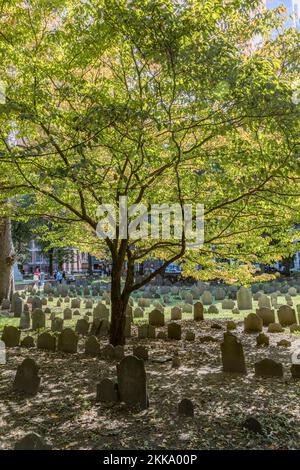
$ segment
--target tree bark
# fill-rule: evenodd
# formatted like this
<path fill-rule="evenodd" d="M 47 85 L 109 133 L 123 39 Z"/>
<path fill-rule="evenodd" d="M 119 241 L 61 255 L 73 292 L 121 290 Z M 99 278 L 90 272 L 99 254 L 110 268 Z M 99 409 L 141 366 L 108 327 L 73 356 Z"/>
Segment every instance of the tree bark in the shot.
<path fill-rule="evenodd" d="M 114 346 L 121 345 L 125 345 L 125 330 L 126 314 L 126 310 L 128 299 L 124 298 L 121 291 L 121 267 L 119 262 L 113 260 L 112 266 L 111 281 L 111 315 L 110 338 L 110 343 Z"/>
<path fill-rule="evenodd" d="M 14 289 L 14 273 L 13 268 L 15 260 L 15 255 L 13 243 L 12 239 L 11 224 L 10 219 L 4 217 L 0 217 L 0 303 L 3 299 L 7 299 L 11 300 Z"/>

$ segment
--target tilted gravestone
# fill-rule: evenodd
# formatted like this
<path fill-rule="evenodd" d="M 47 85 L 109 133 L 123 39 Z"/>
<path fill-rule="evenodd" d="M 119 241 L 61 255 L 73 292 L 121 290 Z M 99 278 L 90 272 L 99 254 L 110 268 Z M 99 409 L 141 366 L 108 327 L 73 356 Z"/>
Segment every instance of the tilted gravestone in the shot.
<path fill-rule="evenodd" d="M 274 377 L 282 377 L 283 375 L 283 367 L 281 363 L 278 363 L 271 359 L 264 359 L 255 363 L 255 376 Z"/>
<path fill-rule="evenodd" d="M 56 348 L 56 337 L 47 332 L 44 332 L 38 336 L 37 343 L 37 348 L 50 351 L 55 352 Z"/>
<path fill-rule="evenodd" d="M 271 323 L 274 323 L 275 321 L 275 315 L 274 310 L 271 309 L 266 307 L 262 307 L 256 310 L 256 314 L 261 318 L 263 322 L 263 326 L 267 326 Z"/>
<path fill-rule="evenodd" d="M 46 322 L 46 318 L 45 314 L 42 310 L 37 308 L 32 313 L 32 328 L 33 330 L 37 330 L 41 328 L 45 328 Z"/>
<path fill-rule="evenodd" d="M 65 328 L 62 332 L 58 337 L 58 348 L 57 346 L 58 351 L 61 351 L 67 353 L 77 353 L 78 339 L 78 335 L 70 328 Z"/>
<path fill-rule="evenodd" d="M 6 325 L 3 330 L 2 336 L 1 339 L 5 344 L 6 347 L 15 347 L 19 346 L 21 331 L 15 327 L 13 326 L 8 326 Z"/>
<path fill-rule="evenodd" d="M 193 307 L 194 311 L 194 319 L 195 321 L 199 321 L 204 320 L 203 310 L 203 304 L 200 302 L 196 302 Z"/>
<path fill-rule="evenodd" d="M 239 310 L 251 310 L 252 308 L 252 298 L 250 290 L 243 286 L 238 290 L 237 295 L 237 306 Z"/>
<path fill-rule="evenodd" d="M 284 305 L 279 308 L 277 313 L 279 322 L 282 326 L 288 326 L 297 323 L 296 317 L 295 310 L 290 307 L 286 305 Z"/>
<path fill-rule="evenodd" d="M 263 320 L 257 315 L 253 313 L 250 313 L 244 320 L 244 329 L 245 333 L 260 332 L 262 331 L 263 325 Z"/>
<path fill-rule="evenodd" d="M 177 323 L 173 322 L 168 324 L 168 338 L 171 339 L 177 340 L 181 340 L 181 325 Z"/>
<path fill-rule="evenodd" d="M 164 315 L 160 310 L 154 309 L 149 314 L 149 324 L 153 326 L 159 327 L 164 326 L 165 322 Z"/>
<path fill-rule="evenodd" d="M 118 387 L 119 391 L 120 400 L 125 403 L 131 405 L 138 405 L 143 409 L 148 407 L 147 386 L 146 374 L 145 370 L 144 361 L 134 356 L 125 356 L 117 366 Z"/>
<path fill-rule="evenodd" d="M 97 384 L 97 388 L 96 401 L 103 402 L 113 403 L 118 401 L 119 400 L 118 389 L 118 384 L 114 381 L 110 379 L 106 378 L 101 381 L 101 382 Z"/>
<path fill-rule="evenodd" d="M 226 332 L 224 335 L 224 339 L 221 344 L 221 348 L 223 369 L 224 372 L 235 373 L 246 373 L 246 368 L 244 354 L 242 345 L 239 339 L 230 332 Z"/>
<path fill-rule="evenodd" d="M 39 376 L 38 377 L 38 372 L 39 368 L 34 360 L 30 358 L 25 358 L 22 363 L 18 366 L 15 378 L 14 380 L 13 389 L 18 392 L 22 392 L 29 395 L 34 395 L 38 392 L 41 380 Z"/>
<path fill-rule="evenodd" d="M 85 354 L 88 355 L 95 357 L 96 356 L 100 355 L 100 345 L 96 337 L 94 336 L 89 336 L 86 341 L 85 344 Z"/>

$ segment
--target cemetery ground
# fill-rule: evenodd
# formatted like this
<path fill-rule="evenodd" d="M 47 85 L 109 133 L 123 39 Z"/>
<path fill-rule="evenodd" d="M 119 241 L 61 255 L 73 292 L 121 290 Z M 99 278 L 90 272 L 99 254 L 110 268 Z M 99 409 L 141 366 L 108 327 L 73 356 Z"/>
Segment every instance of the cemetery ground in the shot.
<path fill-rule="evenodd" d="M 79 335 L 78 352 L 73 354 L 47 351 L 34 347 L 29 349 L 20 346 L 7 348 L 7 363 L 0 366 L 0 449 L 12 449 L 16 443 L 27 434 L 35 432 L 51 443 L 54 449 L 225 449 L 300 449 L 300 382 L 292 378 L 290 371 L 292 353 L 300 342 L 299 332 L 291 333 L 288 326 L 280 333 L 269 333 L 267 327 L 263 327 L 263 331 L 269 338 L 269 346 L 257 347 L 256 340 L 258 333 L 244 333 L 244 318 L 258 307 L 258 302 L 253 300 L 253 308 L 236 313 L 221 307 L 222 301 L 212 301 L 220 313 L 208 313 L 209 305 L 204 306 L 204 321 L 194 321 L 192 312 L 184 312 L 181 319 L 176 321 L 181 327 L 181 340 L 174 340 L 164 336 L 170 323 L 172 306 L 183 303 L 180 298 L 172 295 L 164 308 L 165 326 L 156 327 L 156 338 L 138 338 L 138 327 L 145 322 L 154 305 L 144 308 L 144 318 L 134 318 L 131 327 L 131 337 L 127 338 L 124 355 L 132 355 L 134 346 L 146 346 L 150 358 L 144 361 L 147 378 L 148 408 L 144 409 L 119 402 L 113 403 L 100 402 L 96 400 L 96 385 L 104 378 L 115 379 L 118 360 L 101 356 L 91 357 L 85 354 L 85 343 L 87 336 Z M 240 339 L 243 346 L 247 370 L 247 374 L 223 373 L 220 346 L 229 321 L 234 321 L 236 327 L 232 332 Z M 34 359 L 38 365 L 41 382 L 38 393 L 29 397 L 14 390 L 13 385 L 17 368 L 27 356 Z M 267 357 L 283 365 L 284 372 L 283 377 L 256 377 L 254 371 L 254 363 Z M 102 297 L 97 296 L 81 297 L 81 306 L 72 310 L 72 319 L 64 321 L 64 328 L 76 328 L 77 321 L 94 308 L 85 308 L 84 303 L 87 299 L 93 300 L 94 307 Z M 63 318 L 63 310 L 71 305 L 72 299 L 49 297 L 46 306 L 53 316 Z M 178 404 L 184 398 L 190 399 L 194 405 L 194 417 L 178 415 Z M 51 329 L 50 313 L 46 313 L 46 327 L 38 330 L 24 329 L 21 334 L 21 340 L 30 334 L 36 343 L 38 335 Z M 8 312 L 3 311 L 0 320 L 0 334 L 6 324 L 18 327 L 21 318 L 8 317 Z M 243 424 L 249 416 L 258 420 L 262 427 L 262 433 L 246 429 Z M 101 349 L 108 343 L 107 336 L 100 336 L 99 341 Z M 286 304 L 286 297 L 280 294 L 277 298 L 278 305 Z M 293 306 L 300 304 L 300 294 L 292 297 Z M 194 332 L 195 338 L 186 339 L 186 332 Z M 138 297 L 134 296 L 133 308 L 137 307 Z M 177 356 L 180 364 L 175 367 L 173 361 Z M 163 303 L 163 295 L 154 300 Z"/>

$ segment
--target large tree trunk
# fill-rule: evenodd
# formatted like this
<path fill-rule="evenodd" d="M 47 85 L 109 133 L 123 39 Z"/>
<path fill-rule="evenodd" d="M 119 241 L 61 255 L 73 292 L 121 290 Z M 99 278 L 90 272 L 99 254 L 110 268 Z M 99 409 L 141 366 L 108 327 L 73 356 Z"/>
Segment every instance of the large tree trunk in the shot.
<path fill-rule="evenodd" d="M 122 266 L 123 265 L 122 260 L 112 260 L 111 287 L 111 315 L 110 338 L 110 342 L 113 346 L 125 344 L 125 333 L 126 315 L 126 311 L 129 300 L 131 289 L 134 279 L 133 270 L 133 266 L 129 265 L 127 269 L 127 275 L 125 285 L 122 292 L 121 280 Z"/>
<path fill-rule="evenodd" d="M 11 223 L 10 219 L 4 217 L 0 217 L 0 303 L 3 299 L 7 299 L 11 300 L 14 289 L 14 274 L 13 267 L 15 260 L 15 255 L 13 243 L 12 238 L 11 227 Z"/>

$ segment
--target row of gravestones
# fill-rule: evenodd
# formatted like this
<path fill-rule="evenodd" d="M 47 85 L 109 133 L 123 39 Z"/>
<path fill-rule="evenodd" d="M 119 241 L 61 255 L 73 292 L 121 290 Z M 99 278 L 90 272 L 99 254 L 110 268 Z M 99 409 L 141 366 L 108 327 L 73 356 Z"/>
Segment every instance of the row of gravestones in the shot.
<path fill-rule="evenodd" d="M 247 372 L 243 348 L 241 341 L 234 335 L 230 332 L 226 332 L 224 335 L 224 339 L 221 345 L 221 350 L 223 371 L 229 373 L 235 373 L 246 374 Z M 283 377 L 283 365 L 271 359 L 266 358 L 255 363 L 255 375 L 263 377 Z M 300 379 L 300 364 L 291 364 L 291 373 L 293 378 Z"/>

